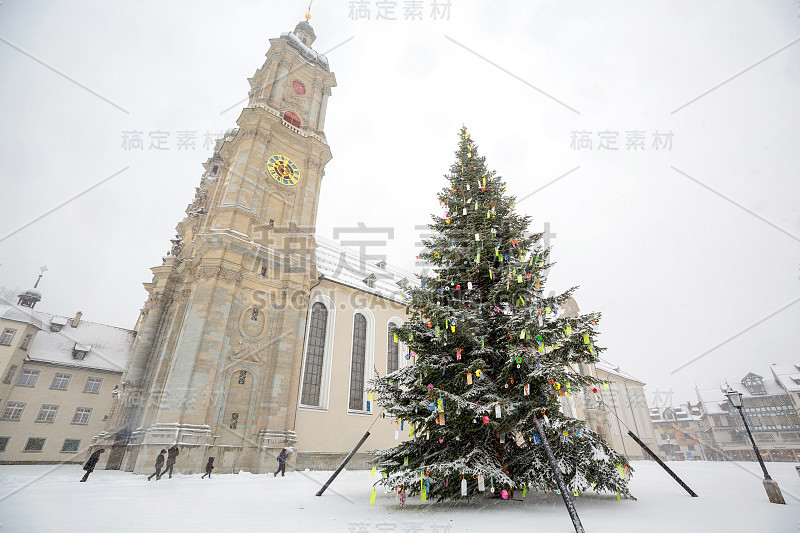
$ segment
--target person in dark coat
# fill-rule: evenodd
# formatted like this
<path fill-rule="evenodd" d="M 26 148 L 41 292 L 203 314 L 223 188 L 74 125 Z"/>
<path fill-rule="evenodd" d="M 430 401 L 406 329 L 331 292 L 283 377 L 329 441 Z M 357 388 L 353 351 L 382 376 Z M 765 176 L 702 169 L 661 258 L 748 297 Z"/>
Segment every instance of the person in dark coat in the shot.
<path fill-rule="evenodd" d="M 157 479 L 158 479 L 165 474 L 169 473 L 169 479 L 171 479 L 173 471 L 173 467 L 176 461 L 179 451 L 177 444 L 175 444 L 168 450 L 167 454 L 166 467 L 164 471 Z"/>
<path fill-rule="evenodd" d="M 204 478 L 207 474 L 210 480 L 212 471 L 214 468 L 214 457 L 209 457 L 208 461 L 205 467 L 205 474 L 200 479 Z"/>
<path fill-rule="evenodd" d="M 285 465 L 287 458 L 287 451 L 284 447 L 277 458 L 278 464 L 279 462 L 278 468 L 274 474 L 274 477 L 276 477 L 279 471 L 283 477 L 285 474 Z"/>
<path fill-rule="evenodd" d="M 165 456 L 163 455 L 167 453 L 166 449 L 162 449 L 156 460 L 155 465 L 155 472 L 148 477 L 148 482 L 155 476 L 157 480 L 160 478 L 160 474 L 165 462 Z"/>
<path fill-rule="evenodd" d="M 100 454 L 104 453 L 106 451 L 102 448 L 93 452 L 83 467 L 86 472 L 80 482 L 86 482 L 89 476 L 93 471 L 100 458 Z"/>

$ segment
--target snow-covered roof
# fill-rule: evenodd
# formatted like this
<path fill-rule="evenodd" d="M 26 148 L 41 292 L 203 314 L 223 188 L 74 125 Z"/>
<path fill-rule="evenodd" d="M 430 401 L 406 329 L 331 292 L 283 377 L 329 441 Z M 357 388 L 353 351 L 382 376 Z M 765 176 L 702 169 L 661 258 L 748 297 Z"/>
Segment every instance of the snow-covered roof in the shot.
<path fill-rule="evenodd" d="M 700 409 L 696 406 L 694 406 L 687 402 L 687 404 L 683 404 L 677 407 L 667 407 L 662 409 L 656 408 L 651 409 L 650 412 L 651 420 L 655 423 L 664 422 L 687 421 L 700 421 L 701 415 Z M 674 418 L 670 418 L 669 415 L 674 415 Z"/>
<path fill-rule="evenodd" d="M 303 43 L 294 33 L 289 32 L 285 32 L 280 35 L 280 38 L 286 40 L 290 46 L 294 48 L 299 52 L 301 57 L 312 64 L 317 64 L 326 71 L 329 71 L 329 64 L 326 56 L 315 51 Z"/>
<path fill-rule="evenodd" d="M 622 377 L 627 380 L 634 381 L 642 384 L 642 385 L 646 384 L 640 380 L 621 370 L 620 367 L 602 359 L 600 359 L 595 365 L 596 368 L 605 372 L 616 375 Z"/>
<path fill-rule="evenodd" d="M 30 324 L 40 329 L 42 328 L 42 324 L 40 314 L 31 308 L 19 306 L 12 303 L 7 303 L 3 300 L 4 303 L 0 304 L 0 319 Z"/>
<path fill-rule="evenodd" d="M 403 302 L 403 291 L 400 283 L 404 280 L 412 287 L 419 286 L 417 278 L 412 274 L 401 270 L 388 264 L 383 260 L 378 261 L 368 259 L 357 253 L 341 246 L 327 239 L 316 236 L 318 246 L 315 256 L 316 266 L 320 274 L 329 280 L 339 283 L 398 302 Z M 364 281 L 374 279 L 372 288 Z"/>
<path fill-rule="evenodd" d="M 57 332 L 50 331 L 50 325 L 54 315 L 36 312 L 40 315 L 44 327 L 36 336 L 29 350 L 28 358 L 32 360 L 73 366 L 122 372 L 130 355 L 136 333 L 132 330 L 81 320 L 76 328 L 67 325 Z M 72 351 L 86 351 L 84 359 L 75 359 Z"/>
<path fill-rule="evenodd" d="M 28 349 L 28 360 L 47 362 L 86 368 L 100 369 L 120 372 L 124 370 L 127 359 L 131 352 L 136 333 L 132 330 L 81 320 L 76 328 L 71 327 L 71 319 L 60 315 L 53 315 L 31 308 L 17 305 L 10 301 L 10 295 L 16 292 L 0 287 L 0 318 L 34 325 L 40 330 L 36 334 L 32 343 Z M 86 351 L 84 359 L 75 359 L 72 351 Z M 51 324 L 61 326 L 60 331 L 51 331 Z"/>
<path fill-rule="evenodd" d="M 800 363 L 792 365 L 783 365 L 773 364 L 770 368 L 775 379 L 787 392 L 800 392 Z"/>

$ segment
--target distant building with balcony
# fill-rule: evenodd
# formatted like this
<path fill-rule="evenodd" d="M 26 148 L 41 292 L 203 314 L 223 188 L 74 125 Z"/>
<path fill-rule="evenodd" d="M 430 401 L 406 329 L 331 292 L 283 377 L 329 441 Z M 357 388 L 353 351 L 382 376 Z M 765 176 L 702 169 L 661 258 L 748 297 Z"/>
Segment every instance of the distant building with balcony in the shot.
<path fill-rule="evenodd" d="M 701 419 L 701 411 L 698 405 L 692 405 L 690 401 L 677 407 L 655 407 L 650 409 L 650 416 L 657 435 L 658 447 L 662 458 L 669 460 L 690 460 L 706 458 L 701 445 L 699 436 Z"/>
<path fill-rule="evenodd" d="M 773 380 L 751 372 L 744 376 L 739 385 L 731 386 L 743 394 L 743 412 L 764 461 L 800 462 L 800 417 L 797 409 L 800 404 L 800 383 L 794 382 L 793 375 L 800 381 L 800 368 L 796 365 L 783 366 L 772 365 Z M 703 452 L 707 458 L 714 460 L 755 460 L 755 453 L 738 412 L 731 407 L 725 395 L 726 387 L 696 389 L 701 414 L 699 436 Z M 792 373 L 792 367 L 798 371 Z"/>

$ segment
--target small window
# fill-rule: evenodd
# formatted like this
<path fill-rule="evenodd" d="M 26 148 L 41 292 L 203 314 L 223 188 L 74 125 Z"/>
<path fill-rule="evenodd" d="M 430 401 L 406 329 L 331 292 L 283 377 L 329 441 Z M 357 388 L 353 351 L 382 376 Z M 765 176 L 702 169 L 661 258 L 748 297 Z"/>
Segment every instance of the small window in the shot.
<path fill-rule="evenodd" d="M 80 441 L 79 439 L 65 439 L 61 451 L 63 453 L 74 453 L 78 452 Z"/>
<path fill-rule="evenodd" d="M 28 347 L 31 339 L 32 339 L 33 335 L 30 333 L 26 333 L 19 347 L 23 350 L 27 350 Z"/>
<path fill-rule="evenodd" d="M 51 322 L 50 330 L 53 332 L 60 332 L 61 328 L 62 328 L 62 324 L 52 323 Z"/>
<path fill-rule="evenodd" d="M 375 285 L 377 279 L 375 275 L 374 274 L 370 274 L 370 276 L 369 276 L 362 281 L 369 287 L 374 289 Z"/>
<path fill-rule="evenodd" d="M 88 424 L 92 410 L 91 408 L 78 407 L 76 410 L 71 423 L 73 424 L 86 425 Z"/>
<path fill-rule="evenodd" d="M 242 385 L 246 383 L 247 370 L 241 370 L 239 371 L 238 384 Z"/>
<path fill-rule="evenodd" d="M 231 418 L 230 429 L 236 429 L 238 424 L 238 413 L 234 412 L 233 414 L 232 412 Z"/>
<path fill-rule="evenodd" d="M 11 421 L 18 421 L 20 420 L 26 404 L 22 402 L 7 402 L 2 414 L 2 416 L 0 416 L 0 420 Z"/>
<path fill-rule="evenodd" d="M 59 406 L 55 405 L 43 404 L 41 407 L 36 419 L 35 422 L 50 423 L 54 422 Z"/>
<path fill-rule="evenodd" d="M 18 380 L 17 385 L 20 386 L 31 387 L 35 387 L 39 374 L 39 370 L 26 370 L 28 369 L 22 371 Z"/>
<path fill-rule="evenodd" d="M 10 328 L 5 328 L 3 332 L 0 336 L 0 345 L 10 346 L 14 336 L 17 330 Z"/>
<path fill-rule="evenodd" d="M 78 350 L 76 349 L 74 350 L 73 351 L 73 358 L 77 360 L 83 360 L 85 357 L 87 352 L 82 350 Z"/>
<path fill-rule="evenodd" d="M 218 165 L 214 165 L 213 167 L 212 165 L 212 170 L 211 174 L 213 175 L 217 175 L 219 169 Z"/>
<path fill-rule="evenodd" d="M 261 269 L 261 275 L 265 277 L 267 276 L 267 268 L 266 266 L 262 266 Z"/>
<path fill-rule="evenodd" d="M 55 390 L 67 390 L 71 378 L 71 374 L 56 373 L 51 384 L 50 389 Z"/>
<path fill-rule="evenodd" d="M 286 111 L 283 116 L 284 121 L 285 121 L 296 127 L 301 127 L 301 122 L 298 116 L 290 111 Z"/>
<path fill-rule="evenodd" d="M 258 321 L 258 317 L 259 311 L 257 308 L 253 308 L 255 309 L 252 309 L 251 317 L 251 321 L 256 322 Z"/>
<path fill-rule="evenodd" d="M 269 219 L 269 226 L 274 226 L 274 221 L 275 223 L 274 219 Z"/>
<path fill-rule="evenodd" d="M 10 384 L 16 371 L 17 367 L 16 365 L 11 365 L 8 370 L 3 380 L 4 385 L 5 384 Z"/>
<path fill-rule="evenodd" d="M 32 437 L 28 439 L 28 440 L 23 451 L 26 452 L 42 452 L 46 438 Z"/>
<path fill-rule="evenodd" d="M 99 393 L 101 386 L 102 382 L 102 378 L 94 377 L 89 377 L 85 385 L 83 392 L 90 393 Z"/>
<path fill-rule="evenodd" d="M 9 441 L 10 437 L 6 436 L 2 436 L 1 438 L 0 436 L 0 452 L 5 452 Z"/>

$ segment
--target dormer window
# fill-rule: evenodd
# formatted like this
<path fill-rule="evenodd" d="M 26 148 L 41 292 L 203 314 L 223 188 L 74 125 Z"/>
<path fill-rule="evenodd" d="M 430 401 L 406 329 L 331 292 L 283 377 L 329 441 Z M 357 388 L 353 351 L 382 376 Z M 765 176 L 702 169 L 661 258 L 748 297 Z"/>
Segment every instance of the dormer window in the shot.
<path fill-rule="evenodd" d="M 50 331 L 55 332 L 59 332 L 64 325 L 68 322 L 68 318 L 58 316 L 54 316 L 51 320 Z"/>
<path fill-rule="evenodd" d="M 213 175 L 217 175 L 219 169 L 218 165 L 214 165 L 212 168 L 211 174 Z"/>
<path fill-rule="evenodd" d="M 91 345 L 84 345 L 76 342 L 76 343 L 73 349 L 73 359 L 78 360 L 83 360 L 87 354 L 91 349 Z"/>
<path fill-rule="evenodd" d="M 369 287 L 374 289 L 375 285 L 375 284 L 377 280 L 376 276 L 374 274 L 370 274 L 370 276 L 369 276 L 362 281 Z"/>
<path fill-rule="evenodd" d="M 409 283 L 408 279 L 404 277 L 403 279 L 402 279 L 395 283 L 402 288 L 405 288 Z"/>
<path fill-rule="evenodd" d="M 376 266 L 381 269 L 386 269 L 387 263 L 385 260 L 381 260 L 376 263 Z"/>

